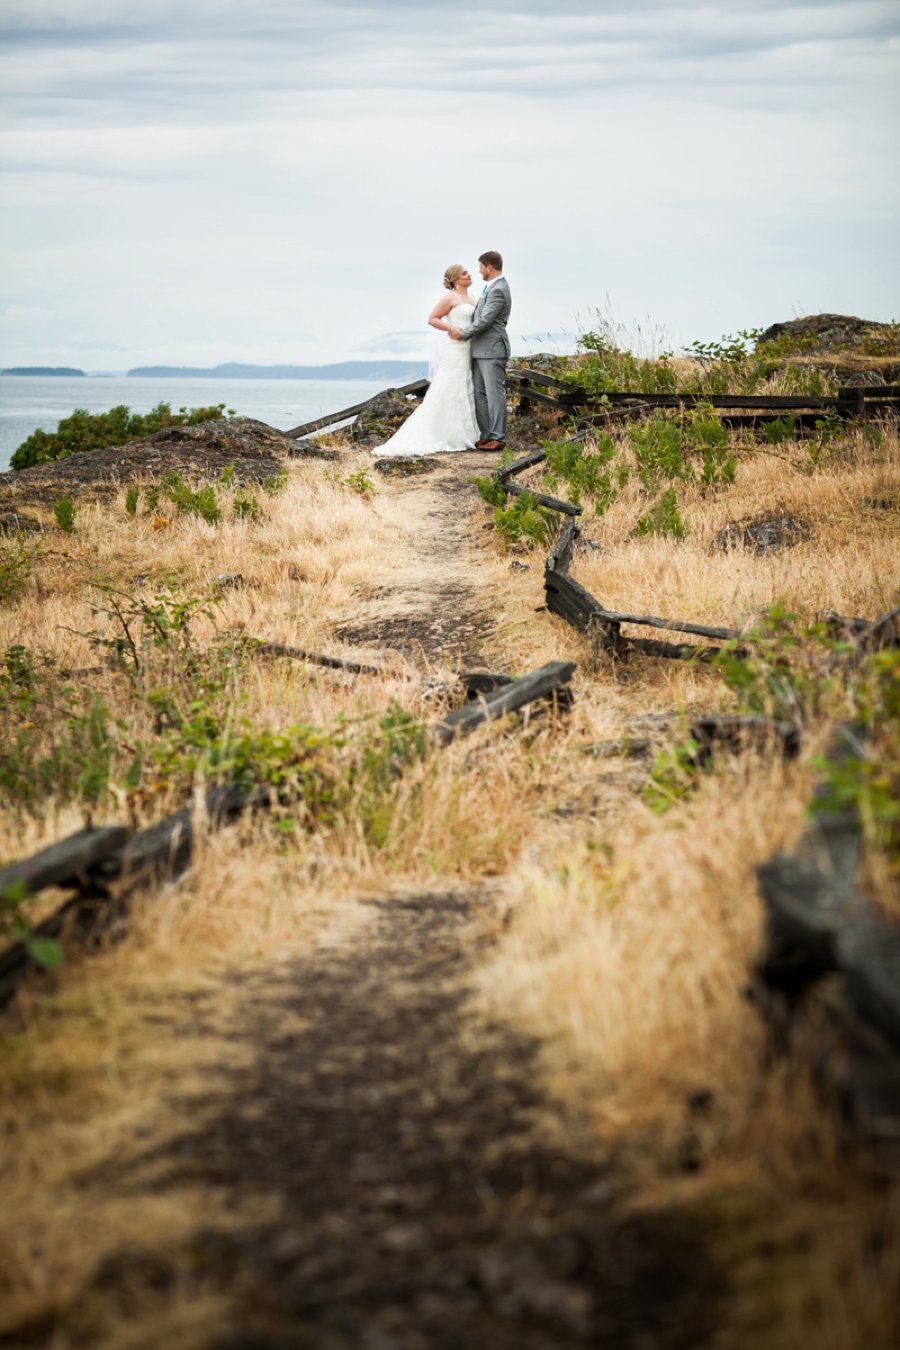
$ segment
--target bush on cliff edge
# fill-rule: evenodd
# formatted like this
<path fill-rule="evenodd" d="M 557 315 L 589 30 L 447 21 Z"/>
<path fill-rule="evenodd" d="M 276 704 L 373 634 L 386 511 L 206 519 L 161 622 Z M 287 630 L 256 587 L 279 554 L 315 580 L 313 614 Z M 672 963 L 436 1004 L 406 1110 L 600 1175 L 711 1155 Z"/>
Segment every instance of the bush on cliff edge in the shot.
<path fill-rule="evenodd" d="M 146 414 L 132 413 L 126 405 L 119 405 L 104 413 L 91 413 L 83 409 L 76 409 L 69 417 L 62 419 L 56 432 L 50 434 L 39 428 L 19 446 L 12 456 L 11 467 L 15 470 L 66 458 L 75 453 L 116 446 L 134 440 L 143 439 L 166 427 L 195 424 L 222 417 L 225 409 L 225 403 L 192 409 L 182 408 L 173 415 L 170 404 L 161 402 Z"/>

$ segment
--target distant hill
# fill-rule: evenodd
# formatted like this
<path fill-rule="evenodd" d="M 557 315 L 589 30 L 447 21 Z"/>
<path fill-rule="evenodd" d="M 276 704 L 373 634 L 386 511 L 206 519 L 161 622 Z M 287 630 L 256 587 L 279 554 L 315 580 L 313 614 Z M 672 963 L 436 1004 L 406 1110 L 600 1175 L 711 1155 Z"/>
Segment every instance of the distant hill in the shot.
<path fill-rule="evenodd" d="M 7 368 L 0 371 L 0 375 L 15 376 L 45 376 L 68 377 L 85 377 L 85 372 L 80 369 L 64 367 L 40 367 L 21 367 Z"/>
<path fill-rule="evenodd" d="M 240 379 L 244 378 L 342 380 L 352 379 L 395 380 L 409 381 L 427 375 L 428 367 L 425 361 L 384 360 L 380 361 L 352 361 L 316 366 L 284 365 L 261 366 L 238 363 L 228 363 L 209 368 L 170 366 L 144 366 L 127 370 L 128 377 L 181 378 L 221 378 Z"/>

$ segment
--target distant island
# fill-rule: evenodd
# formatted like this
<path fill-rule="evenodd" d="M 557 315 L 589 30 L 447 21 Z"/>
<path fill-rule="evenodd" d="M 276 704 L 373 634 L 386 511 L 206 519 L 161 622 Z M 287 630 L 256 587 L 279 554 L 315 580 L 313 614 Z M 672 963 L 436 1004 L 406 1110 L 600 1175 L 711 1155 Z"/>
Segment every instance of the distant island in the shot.
<path fill-rule="evenodd" d="M 0 375 L 13 376 L 44 376 L 67 377 L 85 377 L 85 372 L 80 369 L 64 367 L 16 367 L 0 370 Z"/>
<path fill-rule="evenodd" d="M 166 378 L 293 379 L 339 380 L 356 379 L 413 380 L 427 375 L 428 367 L 425 361 L 386 360 L 382 361 L 351 361 L 317 366 L 283 365 L 260 366 L 240 363 L 221 364 L 213 368 L 203 368 L 172 366 L 142 366 L 126 371 L 128 377 Z"/>

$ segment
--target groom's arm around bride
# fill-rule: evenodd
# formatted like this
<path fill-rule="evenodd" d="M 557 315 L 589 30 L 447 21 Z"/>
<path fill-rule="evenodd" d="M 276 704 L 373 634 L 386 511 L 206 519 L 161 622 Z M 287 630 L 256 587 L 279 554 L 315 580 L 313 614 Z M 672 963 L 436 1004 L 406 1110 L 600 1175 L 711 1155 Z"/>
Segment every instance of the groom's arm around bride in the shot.
<path fill-rule="evenodd" d="M 472 370 L 477 420 L 481 436 L 479 443 L 487 448 L 499 448 L 506 438 L 506 388 L 505 371 L 510 352 L 507 325 L 511 310 L 511 295 L 508 283 L 502 274 L 503 262 L 500 253 L 489 251 L 479 257 L 480 272 L 486 283 L 485 289 L 476 306 L 472 322 L 461 329 L 451 330 L 451 338 L 471 342 Z"/>

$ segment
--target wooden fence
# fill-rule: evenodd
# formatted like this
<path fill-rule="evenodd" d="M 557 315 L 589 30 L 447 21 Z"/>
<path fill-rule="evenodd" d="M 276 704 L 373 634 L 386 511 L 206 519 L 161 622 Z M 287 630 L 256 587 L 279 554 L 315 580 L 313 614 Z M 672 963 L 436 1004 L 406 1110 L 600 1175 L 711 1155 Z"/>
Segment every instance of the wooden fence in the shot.
<path fill-rule="evenodd" d="M 17 941 L 0 955 L 0 1007 L 8 1003 L 25 978 L 38 969 L 31 952 L 33 940 L 59 939 L 88 948 L 100 941 L 115 938 L 125 930 L 129 905 L 138 890 L 179 876 L 191 864 L 199 827 L 221 828 L 248 811 L 266 811 L 273 805 L 273 794 L 267 787 L 226 784 L 208 790 L 199 809 L 188 805 L 138 833 L 120 824 L 82 829 L 27 858 L 0 868 L 0 900 L 15 896 L 17 903 L 53 886 L 72 894 L 35 928 L 28 941 Z M 481 726 L 549 698 L 562 709 L 572 701 L 568 688 L 576 667 L 573 662 L 552 662 L 517 679 L 487 671 L 462 672 L 457 681 L 467 700 L 462 707 L 433 723 L 427 730 L 428 739 L 435 748 L 444 748 Z M 316 663 L 352 673 L 386 674 L 376 668 L 319 656 Z M 267 643 L 270 655 L 311 656 L 298 650 Z"/>
<path fill-rule="evenodd" d="M 578 425 L 603 425 L 613 421 L 643 416 L 657 409 L 689 409 L 702 405 L 714 407 L 724 424 L 734 429 L 762 427 L 790 415 L 797 430 L 813 430 L 826 414 L 843 419 L 888 416 L 900 417 L 900 385 L 842 386 L 835 396 L 728 394 L 694 394 L 669 392 L 611 391 L 593 398 L 582 388 L 536 370 L 510 371 L 509 382 L 518 389 L 520 415 L 529 413 L 533 404 L 548 406 L 565 416 L 575 418 Z"/>
<path fill-rule="evenodd" d="M 777 1048 L 787 1052 L 811 1037 L 814 1069 L 879 1156 L 900 1162 L 900 928 L 875 912 L 856 886 L 861 834 L 856 815 L 820 813 L 790 857 L 775 856 L 758 871 L 767 916 L 766 940 L 749 991 L 771 1028 Z M 140 887 L 177 876 L 190 865 L 199 825 L 222 826 L 249 810 L 268 810 L 273 799 L 269 789 L 229 784 L 208 790 L 199 811 L 187 806 L 139 833 L 120 825 L 84 829 L 26 859 L 0 869 L 0 896 L 31 896 L 53 885 L 72 894 L 34 930 L 36 939 L 61 937 L 89 945 L 125 930 L 129 901 Z M 544 565 L 546 607 L 616 657 L 647 656 L 709 661 L 720 647 L 623 635 L 623 624 L 716 641 L 739 641 L 745 635 L 733 628 L 608 609 L 570 575 L 581 507 L 537 492 L 535 500 L 561 518 L 559 532 Z M 537 401 L 569 415 L 582 410 L 582 428 L 568 439 L 583 440 L 591 423 L 640 415 L 654 408 L 691 407 L 702 401 L 724 410 L 723 421 L 749 426 L 786 412 L 814 419 L 829 411 L 845 418 L 899 412 L 900 386 L 842 389 L 836 398 L 812 399 L 614 393 L 601 413 L 594 413 L 586 396 L 537 371 L 515 373 L 524 413 Z M 575 663 L 553 662 L 518 679 L 483 671 L 465 672 L 458 678 L 468 702 L 428 727 L 429 742 L 440 749 L 484 724 L 548 697 L 566 707 Z M 752 744 L 798 753 L 799 729 L 763 718 L 713 717 L 694 720 L 691 730 L 702 763 L 722 744 L 733 750 Z M 900 607 L 873 621 L 831 617 L 851 645 L 846 664 L 883 647 L 900 645 Z M 27 942 L 18 942 L 0 955 L 0 1007 L 8 1001 L 34 967 Z M 353 674 L 387 674 L 378 668 L 272 643 L 257 643 L 258 655 L 299 659 Z M 517 477 L 547 458 L 539 448 L 494 472 L 493 481 L 511 496 L 527 491 Z M 364 403 L 293 428 L 287 435 L 297 439 L 361 413 Z M 838 759 L 861 755 L 859 727 L 840 727 L 831 752 Z M 418 380 L 401 391 L 421 395 L 429 384 Z"/>

